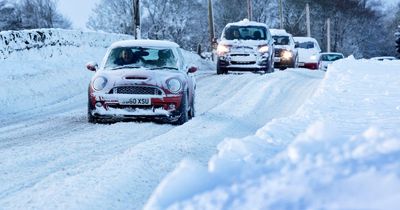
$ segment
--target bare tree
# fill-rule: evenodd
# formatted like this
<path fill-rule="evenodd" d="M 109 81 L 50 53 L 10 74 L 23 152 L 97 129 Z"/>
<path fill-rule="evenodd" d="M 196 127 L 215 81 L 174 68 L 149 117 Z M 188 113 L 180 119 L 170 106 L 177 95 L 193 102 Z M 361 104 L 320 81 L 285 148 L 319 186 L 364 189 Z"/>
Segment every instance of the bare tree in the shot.
<path fill-rule="evenodd" d="M 21 19 L 19 15 L 18 5 L 14 2 L 11 2 L 7 0 L 1 0 L 0 3 L 0 30 L 16 30 L 21 28 Z"/>
<path fill-rule="evenodd" d="M 71 22 L 66 18 L 61 15 L 57 10 L 57 1 L 53 0 L 21 0 L 20 7 L 20 11 L 22 22 L 22 27 L 26 29 L 41 28 L 53 28 L 57 27 L 64 28 L 71 28 Z"/>
<path fill-rule="evenodd" d="M 105 0 L 101 0 L 95 7 L 92 14 L 89 18 L 87 25 L 88 28 L 95 30 L 101 30 L 107 32 L 119 33 L 126 34 L 134 34 L 132 8 L 132 0 L 123 0 L 115 1 Z"/>

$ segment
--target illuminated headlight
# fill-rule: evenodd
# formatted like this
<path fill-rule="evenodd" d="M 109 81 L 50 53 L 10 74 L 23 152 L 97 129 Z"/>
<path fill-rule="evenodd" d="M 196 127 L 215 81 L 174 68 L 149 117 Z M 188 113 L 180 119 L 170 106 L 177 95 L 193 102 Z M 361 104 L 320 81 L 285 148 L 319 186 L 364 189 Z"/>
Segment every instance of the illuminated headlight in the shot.
<path fill-rule="evenodd" d="M 180 80 L 173 78 L 175 79 L 171 79 L 167 81 L 167 88 L 173 93 L 178 93 L 182 88 L 182 84 Z"/>
<path fill-rule="evenodd" d="M 310 57 L 311 60 L 316 61 L 317 60 L 317 56 L 315 55 L 314 55 Z"/>
<path fill-rule="evenodd" d="M 220 57 L 221 56 L 229 52 L 230 52 L 230 47 L 226 45 L 218 45 L 217 49 L 217 53 Z"/>
<path fill-rule="evenodd" d="M 99 77 L 97 77 L 93 82 L 93 87 L 96 91 L 100 91 L 101 90 L 105 88 L 103 87 L 105 87 L 107 83 L 107 79 L 105 77 L 101 76 Z"/>
<path fill-rule="evenodd" d="M 288 51 L 284 51 L 282 55 L 283 59 L 288 60 L 292 58 L 293 56 L 292 52 Z"/>
<path fill-rule="evenodd" d="M 269 47 L 267 46 L 260 46 L 258 50 L 260 53 L 267 53 L 269 51 Z"/>

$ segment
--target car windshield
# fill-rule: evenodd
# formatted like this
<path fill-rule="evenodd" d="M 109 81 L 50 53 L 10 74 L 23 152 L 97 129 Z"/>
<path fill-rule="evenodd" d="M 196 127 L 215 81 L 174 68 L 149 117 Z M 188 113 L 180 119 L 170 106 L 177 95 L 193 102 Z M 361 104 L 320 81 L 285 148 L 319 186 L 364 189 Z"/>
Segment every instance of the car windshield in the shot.
<path fill-rule="evenodd" d="M 315 42 L 309 41 L 305 42 L 298 42 L 298 44 L 299 48 L 308 49 L 313 49 L 315 44 L 313 43 Z"/>
<path fill-rule="evenodd" d="M 323 54 L 325 55 L 321 55 L 321 60 L 324 61 L 335 61 L 343 58 L 343 56 L 338 54 Z"/>
<path fill-rule="evenodd" d="M 265 27 L 259 26 L 230 26 L 229 28 L 225 29 L 224 34 L 224 38 L 227 40 L 236 40 L 234 39 L 241 40 L 267 40 L 267 32 Z"/>
<path fill-rule="evenodd" d="M 130 69 L 143 68 L 154 69 L 177 70 L 178 63 L 177 59 L 174 54 L 172 49 L 166 48 L 158 48 L 136 47 L 119 47 L 121 48 L 116 48 L 111 51 L 107 59 L 104 69 L 109 70 L 115 70 L 125 68 L 132 68 Z"/>
<path fill-rule="evenodd" d="M 274 41 L 275 45 L 289 45 L 289 36 L 273 36 Z"/>

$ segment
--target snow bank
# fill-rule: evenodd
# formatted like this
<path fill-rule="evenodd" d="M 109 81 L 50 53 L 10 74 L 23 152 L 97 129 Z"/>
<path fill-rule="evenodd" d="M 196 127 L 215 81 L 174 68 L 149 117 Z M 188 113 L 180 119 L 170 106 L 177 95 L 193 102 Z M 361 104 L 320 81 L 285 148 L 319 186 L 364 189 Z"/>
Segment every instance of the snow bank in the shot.
<path fill-rule="evenodd" d="M 185 161 L 161 182 L 147 203 L 145 209 L 397 209 L 400 204 L 400 134 L 398 128 L 400 124 L 400 77 L 398 73 L 400 62 L 396 61 L 381 62 L 365 60 L 355 60 L 353 57 L 333 63 L 329 69 L 317 93 L 292 116 L 273 120 L 251 136 L 241 139 L 225 139 L 218 147 L 218 153 L 211 158 L 207 169 Z"/>
<path fill-rule="evenodd" d="M 100 61 L 104 55 L 108 46 L 113 42 L 118 40 L 131 38 L 130 36 L 113 34 L 54 29 L 38 29 L 40 30 L 6 31 L 0 33 L 0 71 L 2 75 L 0 78 L 1 89 L 0 90 L 0 104 L 2 108 L 0 111 L 0 119 L 7 119 L 16 114 L 25 115 L 29 116 L 34 113 L 40 113 L 40 109 L 33 112 L 26 112 L 36 108 L 41 108 L 55 104 L 75 97 L 84 93 L 88 85 L 92 73 L 85 69 L 85 64 L 89 61 Z"/>
<path fill-rule="evenodd" d="M 130 39 L 133 37 L 127 35 L 93 32 L 85 32 L 73 30 L 53 29 L 38 29 L 34 30 L 8 31 L 0 32 L 0 59 L 8 58 L 12 53 L 23 51 L 28 51 L 32 49 L 36 49 L 47 48 L 46 53 L 42 56 L 50 56 L 53 54 L 48 54 L 50 48 L 62 50 L 62 47 L 70 46 L 75 47 L 92 47 L 90 48 L 99 47 L 106 48 L 113 42 L 117 40 Z"/>

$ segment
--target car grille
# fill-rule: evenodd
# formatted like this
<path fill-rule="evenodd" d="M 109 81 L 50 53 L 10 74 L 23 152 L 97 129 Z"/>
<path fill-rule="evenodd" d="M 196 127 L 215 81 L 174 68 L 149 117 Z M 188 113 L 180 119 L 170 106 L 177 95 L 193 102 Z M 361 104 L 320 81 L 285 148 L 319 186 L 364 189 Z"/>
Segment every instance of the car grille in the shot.
<path fill-rule="evenodd" d="M 283 51 L 283 49 L 275 49 L 274 54 L 275 52 L 275 57 L 281 57 L 281 55 Z"/>
<path fill-rule="evenodd" d="M 231 64 L 238 65 L 249 65 L 256 64 L 256 61 L 231 61 Z"/>
<path fill-rule="evenodd" d="M 139 86 L 122 86 L 120 87 L 116 87 L 111 90 L 110 94 L 125 94 L 142 95 L 161 95 L 164 93 L 160 89 L 155 87 Z"/>
<path fill-rule="evenodd" d="M 234 53 L 236 54 L 231 54 L 231 56 L 242 56 L 247 57 L 251 55 L 249 54 L 244 54 Z"/>

